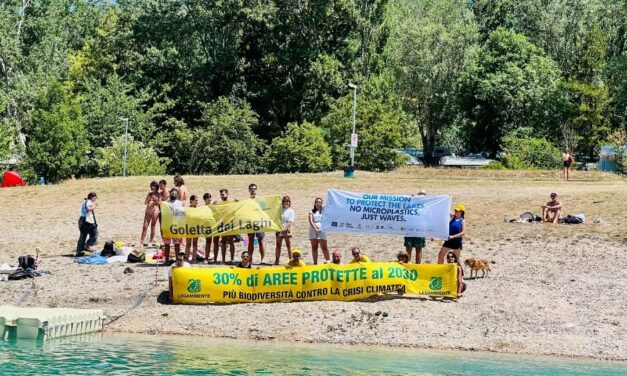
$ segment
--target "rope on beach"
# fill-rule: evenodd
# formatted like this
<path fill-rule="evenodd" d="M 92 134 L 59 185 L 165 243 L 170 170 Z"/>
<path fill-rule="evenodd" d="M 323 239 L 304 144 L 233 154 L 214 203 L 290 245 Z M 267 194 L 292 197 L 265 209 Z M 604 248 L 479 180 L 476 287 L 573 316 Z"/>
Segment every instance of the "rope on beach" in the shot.
<path fill-rule="evenodd" d="M 16 304 L 16 306 L 21 306 L 25 301 L 29 299 L 32 293 L 35 289 L 36 288 L 35 279 L 36 278 L 32 277 L 32 282 L 29 289 L 23 293 L 20 299 Z"/>
<path fill-rule="evenodd" d="M 143 292 L 139 294 L 137 298 L 134 303 L 125 310 L 122 314 L 118 315 L 111 315 L 105 314 L 105 315 L 110 321 L 104 325 L 108 325 L 116 321 L 122 317 L 129 313 L 140 305 L 148 294 L 155 286 L 156 285 L 151 285 L 150 287 Z"/>
<path fill-rule="evenodd" d="M 105 314 L 110 321 L 104 325 L 108 325 L 116 321 L 122 317 L 129 313 L 140 305 L 148 294 L 153 288 L 157 287 L 158 283 L 158 265 L 157 263 L 155 274 L 155 279 L 154 284 L 147 289 L 143 292 L 139 294 L 134 303 L 125 310 L 122 314 L 114 316 Z"/>

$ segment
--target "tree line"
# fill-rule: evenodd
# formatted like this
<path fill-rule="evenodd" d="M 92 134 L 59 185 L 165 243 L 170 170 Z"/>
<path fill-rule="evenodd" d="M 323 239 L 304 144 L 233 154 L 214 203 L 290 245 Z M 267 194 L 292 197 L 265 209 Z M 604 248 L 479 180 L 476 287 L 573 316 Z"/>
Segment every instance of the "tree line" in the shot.
<path fill-rule="evenodd" d="M 501 151 L 536 145 L 528 150 L 570 147 L 580 157 L 595 158 L 602 143 L 625 143 L 627 108 L 627 3 L 623 0 L 249 0 L 5 0 L 0 3 L 0 159 L 21 155 L 19 168 L 32 180 L 40 176 L 52 182 L 71 176 L 113 176 L 121 173 L 128 118 L 128 169 L 129 174 L 192 173 L 236 174 L 266 172 L 316 172 L 346 167 L 352 122 L 353 94 L 347 83 L 358 84 L 357 111 L 358 147 L 355 158 L 356 168 L 379 171 L 390 170 L 405 162 L 395 148 L 422 147 L 428 164 L 434 146 L 446 146 L 456 152 L 485 152 L 494 157 Z M 508 165 L 532 166 L 538 158 L 519 158 Z"/>

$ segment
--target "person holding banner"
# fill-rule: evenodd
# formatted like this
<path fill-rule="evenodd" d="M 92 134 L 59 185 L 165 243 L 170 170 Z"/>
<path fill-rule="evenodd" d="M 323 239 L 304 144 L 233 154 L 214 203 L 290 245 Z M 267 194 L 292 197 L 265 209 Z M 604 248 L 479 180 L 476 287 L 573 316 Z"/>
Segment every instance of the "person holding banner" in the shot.
<path fill-rule="evenodd" d="M 193 248 L 193 254 L 192 252 L 191 262 L 194 263 L 196 262 L 199 256 L 198 253 L 198 237 L 193 237 L 195 238 L 187 239 L 185 249 L 185 259 L 189 261 L 190 252 L 190 248 Z M 198 203 L 198 199 L 196 195 L 190 195 L 190 208 L 196 208 Z"/>
<path fill-rule="evenodd" d="M 318 254 L 318 248 L 321 248 L 325 259 L 325 263 L 329 263 L 329 255 L 326 232 L 321 232 L 321 225 L 323 213 L 323 202 L 322 198 L 318 197 L 315 200 L 313 208 L 309 214 L 309 237 L 312 249 L 313 264 L 317 266 Z"/>
<path fill-rule="evenodd" d="M 241 253 L 241 261 L 237 264 L 237 268 L 246 268 L 251 269 L 252 267 L 251 257 L 250 256 L 247 251 L 245 251 Z"/>
<path fill-rule="evenodd" d="M 168 270 L 169 292 L 169 298 L 172 303 L 173 299 L 173 288 L 172 277 L 173 269 L 181 267 L 188 267 L 192 266 L 186 261 L 185 253 L 183 252 L 178 252 L 176 256 L 176 261 Z"/>
<path fill-rule="evenodd" d="M 301 257 L 301 253 L 300 249 L 297 248 L 292 251 L 292 258 L 286 265 L 286 267 L 290 268 L 291 267 L 299 267 L 304 266 L 306 265 L 304 261 L 300 259 Z"/>
<path fill-rule="evenodd" d="M 352 259 L 350 263 L 369 263 L 372 261 L 366 256 L 361 254 L 361 252 L 360 248 L 356 247 L 355 247 L 351 249 L 352 256 L 353 254 L 353 261 Z"/>
<path fill-rule="evenodd" d="M 259 251 L 261 256 L 260 264 L 265 264 L 265 246 L 263 241 L 265 236 L 265 232 L 258 232 L 254 233 L 248 233 L 248 252 L 252 260 L 254 252 L 254 243 L 255 237 L 257 238 L 259 247 Z M 257 188 L 256 184 L 252 183 L 248 187 L 249 193 L 251 199 L 257 199 Z"/>
<path fill-rule="evenodd" d="M 465 209 L 464 205 L 460 204 L 454 207 L 454 213 L 449 223 L 449 234 L 448 238 L 444 243 L 438 255 L 438 264 L 443 264 L 445 255 L 452 250 L 459 261 L 460 258 L 463 244 L 463 238 L 465 231 L 465 224 L 464 219 L 465 213 Z"/>
<path fill-rule="evenodd" d="M 416 264 L 421 264 L 422 249 L 425 248 L 426 242 L 424 237 L 404 237 L 405 253 L 406 251 L 410 260 L 411 258 L 412 248 L 416 248 Z M 422 190 L 417 195 L 426 195 L 426 191 Z"/>
<path fill-rule="evenodd" d="M 164 244 L 165 252 L 165 260 L 164 258 L 165 265 L 169 265 L 170 250 L 170 246 L 173 241 L 175 250 L 177 256 L 180 252 L 181 239 L 174 239 L 163 237 L 162 238 Z M 182 202 L 178 200 L 178 189 L 172 188 L 170 191 L 170 198 L 165 203 L 173 209 L 182 209 L 183 207 Z"/>
<path fill-rule="evenodd" d="M 288 255 L 288 259 L 291 259 L 291 238 L 292 236 L 291 231 L 291 227 L 295 219 L 295 215 L 294 211 L 291 207 L 291 200 L 289 196 L 284 196 L 282 199 L 282 212 L 281 216 L 282 226 L 282 230 L 276 233 L 276 238 L 275 261 L 274 265 L 279 265 L 280 259 L 282 241 L 285 240 Z"/>
<path fill-rule="evenodd" d="M 342 265 L 341 259 L 342 255 L 340 251 L 339 250 L 335 250 L 332 255 L 332 263 L 338 265 Z"/>
<path fill-rule="evenodd" d="M 446 257 L 447 261 L 447 263 L 453 263 L 457 264 L 458 276 L 457 280 L 458 284 L 457 293 L 459 298 L 460 296 L 461 298 L 461 293 L 463 293 L 466 289 L 466 285 L 463 281 L 463 269 L 460 264 L 457 257 L 453 252 L 449 252 Z"/>
<path fill-rule="evenodd" d="M 189 196 L 189 191 L 185 184 L 184 179 L 179 175 L 177 175 L 173 178 L 175 186 L 179 193 L 178 197 L 179 199 L 182 203 L 185 208 L 187 205 L 187 200 Z"/>
<path fill-rule="evenodd" d="M 205 258 L 208 264 L 210 263 L 211 246 L 213 241 L 213 237 L 206 237 L 205 250 Z M 213 204 L 212 195 L 209 193 L 204 193 L 203 198 L 204 201 L 207 206 L 209 206 Z"/>
<path fill-rule="evenodd" d="M 221 253 L 222 257 L 221 259 L 223 264 L 225 263 L 226 253 L 226 249 L 227 243 L 229 246 L 230 254 L 232 263 L 234 259 L 235 249 L 235 243 L 234 245 L 235 237 L 233 236 L 224 236 L 220 237 L 218 236 L 213 237 L 214 241 L 214 263 L 218 263 L 218 249 L 221 239 Z M 221 200 L 214 202 L 214 205 L 220 204 L 221 202 L 225 202 L 229 201 L 229 194 L 228 189 L 224 188 L 219 191 Z"/>

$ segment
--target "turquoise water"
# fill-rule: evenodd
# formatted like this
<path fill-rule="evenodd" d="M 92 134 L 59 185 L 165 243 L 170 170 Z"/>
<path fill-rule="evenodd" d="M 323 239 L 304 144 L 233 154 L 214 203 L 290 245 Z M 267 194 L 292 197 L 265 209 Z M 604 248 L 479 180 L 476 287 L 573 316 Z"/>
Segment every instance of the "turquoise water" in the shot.
<path fill-rule="evenodd" d="M 356 375 L 361 374 L 416 375 L 627 375 L 626 363 L 563 359 L 547 357 L 531 357 L 485 353 L 449 352 L 373 347 L 353 347 L 316 344 L 302 344 L 240 341 L 191 337 L 119 335 L 105 334 L 54 340 L 44 344 L 31 342 L 0 342 L 0 375 L 44 374 L 119 375 L 195 375 L 218 374 L 237 375 L 258 374 L 299 375 Z"/>

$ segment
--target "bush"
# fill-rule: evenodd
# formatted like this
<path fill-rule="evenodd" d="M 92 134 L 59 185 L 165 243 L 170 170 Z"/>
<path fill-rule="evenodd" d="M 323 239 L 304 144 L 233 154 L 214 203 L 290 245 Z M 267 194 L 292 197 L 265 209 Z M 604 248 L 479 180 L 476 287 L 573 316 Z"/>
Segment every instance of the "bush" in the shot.
<path fill-rule="evenodd" d="M 186 141 L 179 147 L 188 149 L 190 155 L 186 170 L 191 173 L 246 174 L 255 173 L 263 171 L 263 152 L 266 144 L 254 134 L 253 129 L 258 123 L 257 115 L 246 101 L 237 99 L 221 97 L 216 101 L 205 105 L 201 122 L 203 128 L 194 130 L 191 134 L 181 138 Z"/>
<path fill-rule="evenodd" d="M 559 167 L 561 160 L 561 154 L 559 149 L 554 145 L 545 139 L 529 138 L 516 138 L 508 136 L 503 138 L 503 149 L 506 155 L 503 162 L 506 167 L 512 169 L 521 169 L 533 167 L 537 168 L 552 169 Z"/>
<path fill-rule="evenodd" d="M 269 172 L 319 172 L 329 170 L 332 164 L 330 148 L 325 141 L 322 133 L 320 129 L 311 123 L 305 122 L 303 124 L 289 123 L 286 132 L 280 137 L 275 138 L 267 152 L 266 157 L 266 161 Z"/>
<path fill-rule="evenodd" d="M 35 177 L 43 176 L 47 182 L 56 182 L 68 178 L 72 175 L 79 175 L 82 171 L 87 158 L 86 153 L 88 145 L 88 141 L 80 106 L 75 99 L 71 97 L 67 89 L 59 82 L 55 81 L 44 91 L 39 95 L 33 115 L 26 127 L 27 140 L 26 149 L 26 165 Z"/>
<path fill-rule="evenodd" d="M 167 165 L 169 161 L 167 158 L 159 157 L 153 149 L 145 146 L 142 142 L 134 141 L 130 135 L 127 147 L 127 156 L 126 175 L 161 175 L 165 174 Z M 97 167 L 97 174 L 100 176 L 121 176 L 123 171 L 124 141 L 124 136 L 114 139 L 111 146 L 97 149 L 95 159 Z"/>
<path fill-rule="evenodd" d="M 481 167 L 482 169 L 491 170 L 501 170 L 505 169 L 505 167 L 501 162 L 497 161 L 493 161 L 488 164 Z"/>

